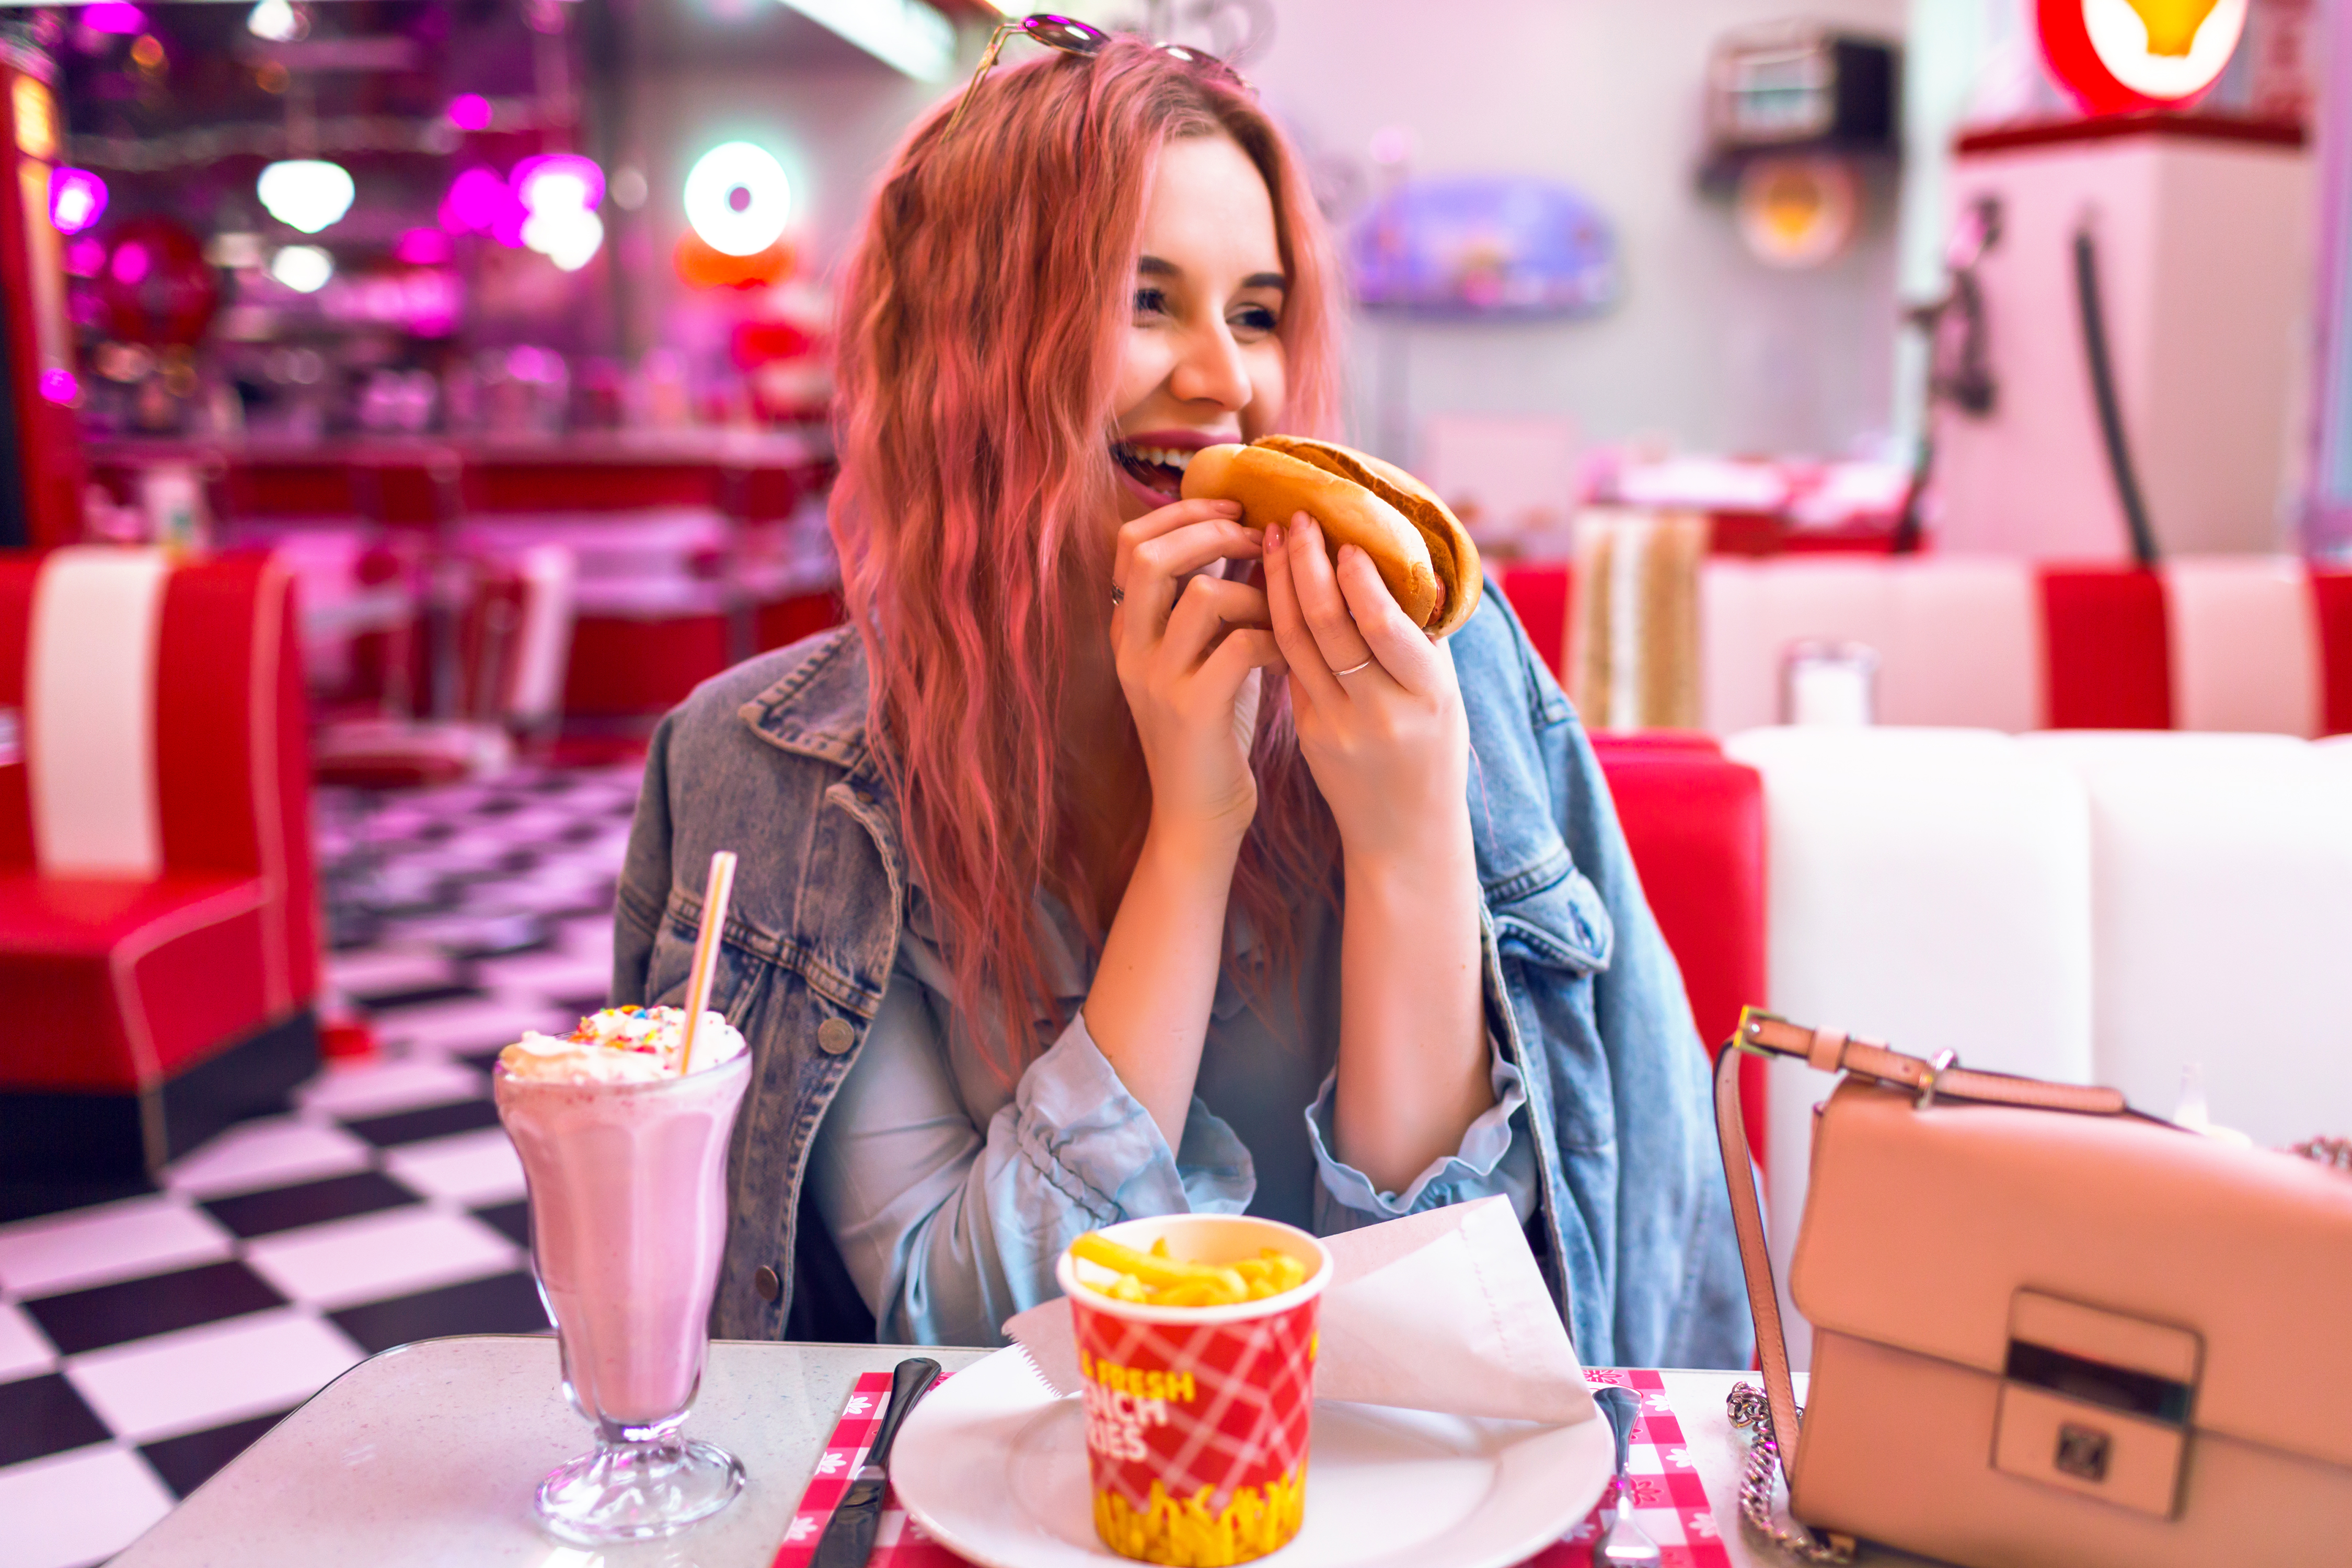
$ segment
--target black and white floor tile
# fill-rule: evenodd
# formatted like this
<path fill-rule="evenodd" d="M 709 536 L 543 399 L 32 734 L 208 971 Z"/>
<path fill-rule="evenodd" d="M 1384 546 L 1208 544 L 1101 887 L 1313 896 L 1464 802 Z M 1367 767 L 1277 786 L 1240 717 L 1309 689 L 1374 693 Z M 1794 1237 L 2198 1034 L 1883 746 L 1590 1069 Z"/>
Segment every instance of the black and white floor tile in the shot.
<path fill-rule="evenodd" d="M 564 1027 L 602 1004 L 609 978 L 611 900 L 638 778 L 632 768 L 512 773 L 497 782 L 384 796 L 326 791 L 319 800 L 320 851 L 331 926 L 330 981 L 372 1016 L 381 1046 L 374 1059 L 331 1066 L 301 1090 L 290 1113 L 237 1125 L 173 1164 L 160 1191 L 0 1225 L 0 1554 L 11 1568 L 75 1568 L 102 1561 L 129 1542 L 289 1410 L 364 1356 L 424 1336 L 547 1329 L 529 1271 L 522 1176 L 488 1098 L 487 1064 L 523 1027 Z"/>

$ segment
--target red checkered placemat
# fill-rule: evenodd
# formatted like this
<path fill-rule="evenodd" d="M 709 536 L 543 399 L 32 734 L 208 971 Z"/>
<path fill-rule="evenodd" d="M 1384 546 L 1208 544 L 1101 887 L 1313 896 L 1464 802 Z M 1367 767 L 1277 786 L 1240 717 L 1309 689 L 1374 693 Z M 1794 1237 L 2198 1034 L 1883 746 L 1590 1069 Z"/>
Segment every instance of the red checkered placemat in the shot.
<path fill-rule="evenodd" d="M 1642 1409 L 1632 1434 L 1627 1466 L 1633 1519 L 1660 1548 L 1662 1568 L 1730 1568 L 1730 1558 L 1720 1538 L 1703 1485 L 1686 1450 L 1683 1432 L 1664 1389 L 1661 1374 L 1653 1370 L 1586 1369 L 1588 1383 L 1629 1387 L 1641 1396 Z M 1599 1507 L 1563 1539 L 1528 1560 L 1520 1568 L 1590 1568 L 1600 1535 Z"/>
<path fill-rule="evenodd" d="M 889 1371 L 861 1373 L 849 1396 L 772 1562 L 772 1568 L 808 1568 L 834 1509 L 857 1469 L 887 1405 L 893 1378 Z M 929 1539 L 901 1508 L 893 1487 L 886 1494 L 869 1568 L 967 1568 L 966 1561 Z"/>
<path fill-rule="evenodd" d="M 1635 1521 L 1661 1548 L 1663 1568 L 1730 1568 L 1730 1560 L 1717 1534 L 1704 1489 L 1685 1448 L 1683 1435 L 1656 1371 L 1587 1369 L 1588 1382 L 1625 1385 L 1642 1395 L 1643 1410 L 1633 1432 L 1628 1464 Z M 771 1568 L 808 1568 L 833 1510 L 861 1460 L 887 1404 L 892 1382 L 888 1371 L 860 1375 L 796 1510 Z M 869 1568 L 966 1568 L 965 1561 L 927 1537 L 900 1508 L 893 1489 L 886 1499 Z M 1597 1510 L 1559 1542 L 1529 1558 L 1520 1568 L 1590 1568 L 1599 1529 Z"/>

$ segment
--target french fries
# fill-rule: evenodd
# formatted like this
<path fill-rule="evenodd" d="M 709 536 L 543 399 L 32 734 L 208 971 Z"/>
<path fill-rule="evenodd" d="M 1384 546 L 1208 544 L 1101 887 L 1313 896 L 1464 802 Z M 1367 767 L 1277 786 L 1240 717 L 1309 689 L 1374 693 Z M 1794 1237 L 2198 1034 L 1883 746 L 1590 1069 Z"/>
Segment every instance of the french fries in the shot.
<path fill-rule="evenodd" d="M 1192 1307 L 1231 1305 L 1280 1295 L 1305 1283 L 1306 1267 L 1292 1255 L 1272 1247 L 1262 1248 L 1258 1257 L 1219 1265 L 1181 1261 L 1170 1257 L 1164 1238 L 1155 1241 L 1148 1253 L 1113 1241 L 1097 1232 L 1088 1232 L 1071 1244 L 1073 1256 L 1112 1271 L 1116 1278 L 1107 1286 L 1091 1287 L 1110 1299 L 1139 1304 Z"/>
<path fill-rule="evenodd" d="M 1115 1489 L 1098 1489 L 1095 1494 L 1095 1517 L 1098 1536 L 1122 1556 L 1152 1563 L 1193 1568 L 1222 1568 L 1260 1558 L 1287 1543 L 1303 1524 L 1304 1467 L 1269 1479 L 1263 1490 L 1255 1487 L 1236 1487 L 1223 1512 L 1212 1512 L 1209 1504 L 1212 1489 L 1203 1485 L 1192 1497 L 1172 1498 L 1158 1479 L 1151 1482 L 1147 1510 L 1138 1511 Z"/>

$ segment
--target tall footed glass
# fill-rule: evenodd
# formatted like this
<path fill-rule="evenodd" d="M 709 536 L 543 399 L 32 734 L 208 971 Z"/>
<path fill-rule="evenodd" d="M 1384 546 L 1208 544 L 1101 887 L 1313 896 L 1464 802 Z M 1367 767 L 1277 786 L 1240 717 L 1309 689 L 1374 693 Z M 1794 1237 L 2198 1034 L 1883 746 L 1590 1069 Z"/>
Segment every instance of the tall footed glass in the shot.
<path fill-rule="evenodd" d="M 524 1168 L 529 1191 L 535 1271 L 544 1302 L 559 1331 L 566 1397 L 597 1428 L 597 1447 L 551 1472 L 536 1492 L 536 1509 L 551 1534 L 584 1545 L 667 1536 L 727 1507 L 744 1485 L 740 1462 L 710 1443 L 686 1439 L 680 1429 L 697 1393 L 708 1347 L 707 1324 L 728 1229 L 724 1164 L 733 1122 L 748 1081 L 751 1054 L 738 1051 L 706 1066 L 698 1049 L 695 1072 L 639 1082 L 517 1074 L 502 1063 L 494 1074 L 495 1102 Z"/>

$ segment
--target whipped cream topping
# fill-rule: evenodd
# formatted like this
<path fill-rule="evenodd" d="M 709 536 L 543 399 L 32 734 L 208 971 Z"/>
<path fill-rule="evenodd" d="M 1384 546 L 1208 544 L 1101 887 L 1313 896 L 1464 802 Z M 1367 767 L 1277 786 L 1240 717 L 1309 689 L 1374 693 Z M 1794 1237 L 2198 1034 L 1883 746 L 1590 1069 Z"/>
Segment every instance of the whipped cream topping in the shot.
<path fill-rule="evenodd" d="M 568 1036 L 555 1037 L 530 1030 L 501 1051 L 499 1063 L 510 1076 L 541 1080 L 610 1083 L 648 1082 L 678 1077 L 686 1014 L 677 1006 L 629 1006 L 604 1009 L 584 1019 Z M 720 1014 L 705 1011 L 697 1037 L 692 1068 L 696 1073 L 713 1068 L 745 1052 L 743 1037 Z"/>

